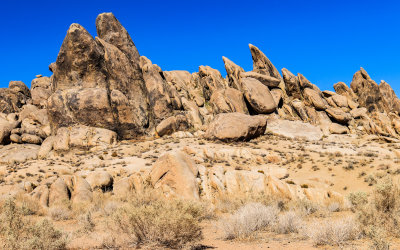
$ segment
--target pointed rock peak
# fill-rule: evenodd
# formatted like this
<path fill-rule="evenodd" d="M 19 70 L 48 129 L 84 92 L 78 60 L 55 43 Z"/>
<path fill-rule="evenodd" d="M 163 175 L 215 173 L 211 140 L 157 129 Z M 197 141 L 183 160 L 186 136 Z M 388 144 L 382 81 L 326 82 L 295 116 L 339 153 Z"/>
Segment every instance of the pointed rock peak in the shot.
<path fill-rule="evenodd" d="M 226 70 L 228 71 L 228 69 L 227 67 L 234 69 L 234 68 L 239 70 L 240 71 L 244 72 L 243 68 L 236 64 L 232 61 L 226 57 L 223 56 L 222 58 L 224 62 Z M 226 72 L 228 73 L 230 72 Z"/>
<path fill-rule="evenodd" d="M 97 86 L 105 86 L 105 77 L 104 72 L 98 70 L 103 68 L 102 64 L 103 60 L 104 52 L 99 45 L 89 33 L 88 31 L 78 24 L 72 24 L 69 28 L 58 55 L 55 65 L 51 66 L 55 77 L 53 81 L 55 90 L 70 88 L 74 86 L 92 87 Z"/>
<path fill-rule="evenodd" d="M 361 67 L 360 68 L 360 73 L 362 74 L 363 78 L 367 80 L 371 80 L 371 79 L 367 72 Z"/>
<path fill-rule="evenodd" d="M 249 47 L 252 55 L 253 63 L 253 71 L 262 74 L 271 76 L 276 78 L 281 79 L 281 77 L 278 71 L 275 67 L 262 51 L 260 50 L 255 46 L 249 43 Z"/>
<path fill-rule="evenodd" d="M 288 79 L 294 77 L 296 77 L 294 74 L 287 69 L 285 68 L 284 68 L 280 71 L 282 71 L 282 74 L 284 79 Z"/>
<path fill-rule="evenodd" d="M 222 57 L 225 65 L 225 67 L 227 74 L 228 84 L 229 86 L 239 90 L 241 89 L 241 85 L 239 81 L 240 77 L 240 74 L 244 72 L 243 68 L 237 65 L 226 57 Z"/>
<path fill-rule="evenodd" d="M 79 24 L 75 23 L 72 23 L 67 31 L 67 34 L 64 40 L 63 44 L 64 44 L 66 40 L 78 41 L 79 40 L 93 40 L 94 42 L 94 39 L 90 34 L 84 27 Z"/>
<path fill-rule="evenodd" d="M 100 38 L 111 44 L 115 46 L 123 52 L 124 52 L 133 64 L 138 64 L 139 60 L 139 53 L 136 48 L 130 36 L 126 30 L 112 13 L 101 13 L 96 19 L 96 23 L 97 33 Z"/>

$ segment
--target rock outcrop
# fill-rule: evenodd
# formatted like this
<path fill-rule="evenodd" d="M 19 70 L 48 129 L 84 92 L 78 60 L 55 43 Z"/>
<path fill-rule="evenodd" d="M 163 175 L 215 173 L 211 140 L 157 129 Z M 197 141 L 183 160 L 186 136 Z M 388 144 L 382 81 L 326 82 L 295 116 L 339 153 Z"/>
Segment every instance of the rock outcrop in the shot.
<path fill-rule="evenodd" d="M 267 121 L 266 117 L 262 116 L 251 116 L 240 113 L 223 113 L 216 116 L 209 126 L 206 132 L 205 137 L 208 139 L 217 139 L 223 141 L 244 141 L 252 139 L 264 134 L 267 125 Z"/>

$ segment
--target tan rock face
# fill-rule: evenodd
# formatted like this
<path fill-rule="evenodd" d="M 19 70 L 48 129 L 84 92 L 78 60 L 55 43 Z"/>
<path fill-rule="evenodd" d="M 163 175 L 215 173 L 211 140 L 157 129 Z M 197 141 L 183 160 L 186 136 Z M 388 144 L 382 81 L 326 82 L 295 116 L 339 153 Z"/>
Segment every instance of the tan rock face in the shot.
<path fill-rule="evenodd" d="M 62 178 L 58 178 L 53 184 L 51 184 L 49 191 L 49 207 L 56 205 L 65 205 L 68 200 L 69 202 L 70 196 L 69 191 L 67 186 Z"/>
<path fill-rule="evenodd" d="M 29 98 L 20 92 L 17 92 L 13 90 L 6 88 L 0 88 L 0 112 L 6 114 L 18 112 L 21 110 L 22 106 L 28 103 L 29 99 Z"/>
<path fill-rule="evenodd" d="M 268 87 L 264 85 L 256 79 L 252 78 L 242 78 L 241 83 L 244 93 L 246 99 L 254 111 L 259 114 L 266 114 L 274 112 L 276 108 L 276 105 Z"/>
<path fill-rule="evenodd" d="M 189 128 L 189 123 L 186 116 L 182 115 L 177 115 L 168 118 L 162 121 L 157 125 L 156 130 L 157 134 L 160 136 L 169 135 L 177 131 L 181 131 L 185 130 Z"/>
<path fill-rule="evenodd" d="M 347 127 L 336 123 L 332 123 L 329 128 L 330 133 L 335 134 L 347 134 L 349 132 Z"/>
<path fill-rule="evenodd" d="M 217 139 L 223 141 L 243 141 L 252 139 L 264 134 L 267 124 L 266 117 L 262 116 L 251 116 L 239 113 L 223 113 L 216 116 L 209 126 L 206 132 L 205 137 L 212 140 Z"/>
<path fill-rule="evenodd" d="M 358 97 L 358 101 L 362 107 L 366 107 L 368 110 L 368 112 L 379 111 L 383 111 L 382 101 L 382 97 L 380 93 L 379 85 L 371 79 L 365 70 L 361 68 L 360 70 L 354 74 L 353 79 L 350 86 L 353 91 Z"/>
<path fill-rule="evenodd" d="M 281 82 L 281 80 L 271 76 L 265 75 L 255 72 L 244 72 L 240 74 L 241 77 L 246 78 L 246 77 L 253 78 L 259 81 L 265 85 L 269 87 L 278 87 Z"/>
<path fill-rule="evenodd" d="M 213 112 L 216 114 L 223 113 L 237 112 L 241 113 L 248 114 L 248 111 L 242 92 L 236 89 L 232 88 L 226 88 L 228 89 L 223 89 L 215 91 L 211 97 L 210 102 L 213 108 Z"/>
<path fill-rule="evenodd" d="M 339 108 L 329 108 L 325 110 L 329 117 L 330 117 L 335 121 L 342 124 L 347 124 L 351 119 L 352 118 L 350 114 L 345 112 Z"/>
<path fill-rule="evenodd" d="M 157 160 L 153 166 L 150 174 L 151 180 L 152 185 L 157 189 L 161 190 L 167 195 L 173 196 L 175 195 L 183 197 L 189 199 L 199 199 L 199 189 L 196 177 L 198 174 L 198 170 L 193 160 L 186 154 L 182 152 L 175 152 L 173 153 L 167 153 L 162 156 Z"/>
<path fill-rule="evenodd" d="M 286 88 L 286 91 L 288 95 L 294 97 L 292 98 L 302 99 L 302 98 L 299 81 L 298 77 L 293 74 L 288 70 L 284 68 L 282 69 L 282 73 Z"/>
<path fill-rule="evenodd" d="M 78 125 L 69 128 L 63 127 L 58 130 L 55 138 L 53 144 L 54 150 L 59 151 L 64 151 L 68 150 L 73 147 L 84 148 L 88 148 L 96 146 L 110 145 L 116 143 L 117 136 L 115 132 L 105 129 L 84 126 L 82 125 Z"/>
<path fill-rule="evenodd" d="M 31 84 L 31 88 L 32 104 L 33 104 L 42 108 L 46 108 L 47 106 L 47 101 L 50 96 L 52 93 L 51 79 L 48 77 L 39 77 L 41 78 L 36 78 L 32 80 Z"/>
<path fill-rule="evenodd" d="M 226 71 L 227 72 L 228 84 L 231 88 L 234 88 L 238 90 L 241 90 L 240 80 L 241 76 L 242 75 L 240 74 L 244 72 L 243 68 L 237 65 L 227 58 L 225 57 L 223 57 L 223 59 Z"/>
<path fill-rule="evenodd" d="M 208 66 L 200 66 L 199 69 L 199 83 L 203 93 L 205 100 L 210 100 L 211 96 L 213 92 L 219 89 L 223 89 L 227 87 L 227 83 L 225 81 L 222 77 L 219 71 Z"/>
<path fill-rule="evenodd" d="M 104 171 L 96 171 L 89 173 L 85 179 L 89 184 L 92 190 L 101 189 L 103 192 L 112 190 L 113 186 L 113 178 L 108 172 Z"/>
<path fill-rule="evenodd" d="M 152 113 L 155 124 L 158 124 L 159 121 L 166 118 L 171 115 L 173 109 L 171 101 L 169 97 L 167 84 L 161 75 L 161 69 L 157 65 L 153 65 L 151 61 L 145 57 L 143 55 L 140 59 L 140 65 L 143 75 L 144 79 L 150 106 L 152 109 Z"/>
<path fill-rule="evenodd" d="M 325 110 L 326 108 L 326 106 L 323 99 L 319 93 L 313 89 L 309 88 L 305 88 L 303 91 L 304 97 L 307 102 L 318 110 Z"/>
<path fill-rule="evenodd" d="M 112 14 L 106 13 L 99 16 L 96 22 L 99 36 L 96 41 L 83 27 L 77 24 L 73 24 L 68 31 L 61 48 L 56 63 L 52 66 L 53 74 L 52 86 L 56 92 L 49 98 L 48 103 L 50 121 L 54 133 L 60 127 L 78 124 L 115 130 L 121 138 L 133 138 L 142 134 L 148 123 L 148 109 L 142 72 L 139 66 L 139 56 L 134 45 L 126 31 Z"/>

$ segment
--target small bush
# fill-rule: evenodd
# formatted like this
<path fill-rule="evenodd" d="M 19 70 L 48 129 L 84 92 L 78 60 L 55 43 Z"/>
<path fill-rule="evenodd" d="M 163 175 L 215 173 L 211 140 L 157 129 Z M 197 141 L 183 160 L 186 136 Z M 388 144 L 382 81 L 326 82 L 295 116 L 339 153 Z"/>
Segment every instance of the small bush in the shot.
<path fill-rule="evenodd" d="M 351 218 L 339 219 L 341 220 L 332 221 L 316 222 L 309 225 L 306 231 L 307 236 L 313 241 L 315 245 L 334 245 L 339 246 L 343 245 L 346 241 L 358 239 L 361 236 L 360 231 L 355 221 Z"/>
<path fill-rule="evenodd" d="M 299 214 L 293 211 L 289 211 L 279 215 L 278 219 L 275 224 L 274 227 L 274 231 L 278 233 L 284 234 L 293 233 L 298 233 L 300 229 L 301 229 L 303 225 L 301 217 Z"/>
<path fill-rule="evenodd" d="M 339 212 L 341 207 L 341 205 L 337 202 L 334 202 L 330 203 L 327 207 L 328 211 L 331 212 Z"/>
<path fill-rule="evenodd" d="M 131 202 L 124 207 L 117 210 L 113 216 L 113 221 L 117 229 L 127 234 L 136 245 L 145 244 L 154 245 L 171 248 L 179 248 L 193 241 L 196 241 L 202 238 L 202 232 L 199 223 L 202 216 L 202 212 L 200 206 L 187 201 L 173 200 L 167 200 L 163 199 L 161 200 L 141 203 Z"/>
<path fill-rule="evenodd" d="M 72 214 L 70 210 L 68 208 L 61 206 L 53 206 L 55 207 L 51 207 L 48 212 L 51 218 L 56 221 L 68 220 L 72 218 Z"/>
<path fill-rule="evenodd" d="M 364 192 L 356 192 L 354 193 L 350 193 L 348 196 L 348 200 L 349 200 L 351 204 L 354 209 L 358 209 L 360 208 L 368 203 L 368 197 L 366 193 Z"/>
<path fill-rule="evenodd" d="M 369 203 L 363 206 L 358 209 L 358 219 L 361 225 L 366 225 L 363 229 L 364 233 L 368 235 L 371 227 L 375 227 L 380 230 L 381 230 L 387 234 L 395 236 L 400 236 L 400 229 L 398 225 L 400 225 L 400 199 L 398 198 L 400 194 L 400 190 L 398 186 L 393 184 L 391 178 L 384 178 L 376 187 L 374 191 L 371 196 L 371 199 Z"/>
<path fill-rule="evenodd" d="M 66 249 L 67 239 L 64 234 L 53 227 L 52 223 L 47 220 L 44 220 L 35 224 L 28 219 L 24 218 L 22 210 L 16 206 L 14 200 L 7 200 L 2 207 L 0 226 L 0 234 L 3 246 L 3 249 L 43 249 L 41 250 L 50 249 Z"/>
<path fill-rule="evenodd" d="M 236 212 L 226 219 L 223 219 L 221 222 L 222 229 L 224 232 L 224 238 L 227 239 L 244 238 L 249 237 L 252 233 L 266 228 L 271 225 L 276 221 L 279 210 L 274 206 L 266 206 L 262 204 L 258 203 L 249 203 L 239 208 Z"/>

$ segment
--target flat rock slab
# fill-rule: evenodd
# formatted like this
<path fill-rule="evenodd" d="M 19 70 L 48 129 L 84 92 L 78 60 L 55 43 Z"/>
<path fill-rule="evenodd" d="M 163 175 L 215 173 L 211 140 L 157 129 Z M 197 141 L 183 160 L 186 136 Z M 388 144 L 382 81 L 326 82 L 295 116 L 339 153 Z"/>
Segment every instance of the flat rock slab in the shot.
<path fill-rule="evenodd" d="M 18 163 L 25 162 L 25 161 L 37 159 L 38 153 L 40 147 L 39 145 L 27 144 L 11 144 L 0 148 L 0 163 Z"/>
<path fill-rule="evenodd" d="M 285 120 L 276 119 L 272 120 L 268 120 L 267 131 L 271 132 L 274 134 L 283 136 L 291 138 L 304 138 L 311 141 L 314 140 L 321 140 L 323 135 L 322 131 L 319 127 L 306 123 L 299 121 L 293 121 Z"/>

